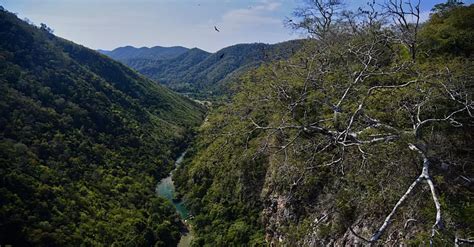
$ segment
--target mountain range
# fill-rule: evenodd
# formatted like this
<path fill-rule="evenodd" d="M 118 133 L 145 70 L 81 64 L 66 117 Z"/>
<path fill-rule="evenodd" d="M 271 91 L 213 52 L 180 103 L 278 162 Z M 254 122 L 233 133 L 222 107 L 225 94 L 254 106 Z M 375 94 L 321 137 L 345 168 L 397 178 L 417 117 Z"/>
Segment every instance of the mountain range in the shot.
<path fill-rule="evenodd" d="M 103 50 L 97 50 L 101 53 L 109 56 L 117 60 L 143 59 L 155 59 L 157 60 L 174 58 L 189 50 L 190 49 L 181 46 L 167 47 L 155 46 L 150 48 L 146 47 L 137 48 L 130 46 L 126 46 L 124 47 L 120 47 L 115 49 L 111 51 Z"/>
<path fill-rule="evenodd" d="M 160 53 L 154 52 L 158 48 L 134 48 L 129 46 L 118 48 L 110 52 L 98 50 L 104 54 L 131 67 L 140 73 L 178 92 L 186 94 L 195 98 L 204 99 L 221 97 L 230 93 L 232 89 L 231 82 L 236 81 L 239 76 L 243 74 L 265 62 L 283 59 L 287 58 L 299 50 L 303 46 L 304 40 L 293 40 L 276 44 L 265 44 L 261 43 L 243 44 L 238 44 L 224 48 L 214 53 L 210 53 L 200 49 L 196 48 L 186 50 L 175 47 L 159 48 Z M 169 56 L 164 56 L 165 52 Z"/>
<path fill-rule="evenodd" d="M 392 1 L 387 5 L 368 4 L 368 8 L 348 11 L 340 1 L 311 1 L 298 12 L 289 25 L 306 33 L 311 38 L 274 44 L 237 44 L 212 53 L 197 48 L 173 47 L 136 48 L 129 46 L 109 51 L 95 51 L 54 35 L 53 30 L 44 24 L 37 26 L 0 7 L 0 246 L 178 246 L 266 246 L 466 246 L 473 243 L 474 223 L 474 58 L 474 7 L 455 0 L 435 5 L 426 22 L 420 24 L 403 22 L 417 17 L 415 1 Z"/>

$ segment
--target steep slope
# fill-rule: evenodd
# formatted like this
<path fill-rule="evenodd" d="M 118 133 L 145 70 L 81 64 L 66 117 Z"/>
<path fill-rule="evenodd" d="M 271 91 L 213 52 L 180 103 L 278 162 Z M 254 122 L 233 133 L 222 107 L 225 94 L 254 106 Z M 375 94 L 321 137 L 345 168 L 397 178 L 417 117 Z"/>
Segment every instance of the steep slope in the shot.
<path fill-rule="evenodd" d="M 420 44 L 432 43 L 436 46 L 420 46 L 414 60 L 396 32 L 391 32 L 377 24 L 344 29 L 339 24 L 321 41 L 310 45 L 288 60 L 270 63 L 248 73 L 243 79 L 241 90 L 229 103 L 212 112 L 200 129 L 199 137 L 188 154 L 188 158 L 174 175 L 174 181 L 195 217 L 193 221 L 197 246 L 254 246 L 259 245 L 280 246 L 400 246 L 440 246 L 464 243 L 460 239 L 471 239 L 474 229 L 473 182 L 474 86 L 474 63 L 470 46 L 464 41 L 473 36 L 472 21 L 474 6 L 452 9 L 452 12 L 432 15 L 421 31 Z M 446 40 L 466 45 L 459 48 Z M 450 33 L 439 33 L 440 27 Z"/>
<path fill-rule="evenodd" d="M 189 69 L 179 80 L 191 84 L 196 93 L 204 92 L 204 95 L 211 96 L 219 96 L 228 93 L 229 88 L 227 87 L 229 82 L 236 79 L 245 72 L 256 67 L 264 62 L 288 58 L 292 54 L 298 50 L 303 42 L 299 40 L 294 40 L 272 45 L 259 43 L 251 44 L 239 44 L 225 48 L 213 54 L 203 61 Z M 177 89 L 173 83 L 164 84 L 168 85 L 172 88 Z"/>
<path fill-rule="evenodd" d="M 157 180 L 172 168 L 173 160 L 190 134 L 190 130 L 201 122 L 204 110 L 197 104 L 137 74 L 129 68 L 94 51 L 54 36 L 46 27 L 38 28 L 23 22 L 14 15 L 2 9 L 0 13 L 0 209 L 0 243 L 16 246 L 59 246 L 98 245 L 167 246 L 176 244 L 179 239 L 179 220 L 172 207 L 153 193 Z"/>
<path fill-rule="evenodd" d="M 240 44 L 224 48 L 215 53 L 211 54 L 196 48 L 190 50 L 176 58 L 167 60 L 149 59 L 117 59 L 133 68 L 139 72 L 156 81 L 163 84 L 176 91 L 190 95 L 194 97 L 203 99 L 218 97 L 229 94 L 231 89 L 230 82 L 235 80 L 242 74 L 250 69 L 255 68 L 264 62 L 287 58 L 301 47 L 304 41 L 300 40 L 295 40 L 271 45 L 262 43 L 244 44 Z"/>
<path fill-rule="evenodd" d="M 184 53 L 190 49 L 183 47 L 179 46 L 167 47 L 155 46 L 150 48 L 146 47 L 136 48 L 132 46 L 126 46 L 124 47 L 120 47 L 115 49 L 111 51 L 103 50 L 98 50 L 99 52 L 119 61 L 127 61 L 133 59 L 152 59 L 156 60 L 169 59 L 174 58 Z"/>
<path fill-rule="evenodd" d="M 166 60 L 144 59 L 133 59 L 124 62 L 128 65 L 141 73 L 154 80 L 168 85 L 172 85 L 172 89 L 181 89 L 181 91 L 186 90 L 186 88 L 190 89 L 190 84 L 183 82 L 182 75 L 184 74 L 196 65 L 200 63 L 210 56 L 211 54 L 197 48 L 193 48 L 174 59 Z"/>

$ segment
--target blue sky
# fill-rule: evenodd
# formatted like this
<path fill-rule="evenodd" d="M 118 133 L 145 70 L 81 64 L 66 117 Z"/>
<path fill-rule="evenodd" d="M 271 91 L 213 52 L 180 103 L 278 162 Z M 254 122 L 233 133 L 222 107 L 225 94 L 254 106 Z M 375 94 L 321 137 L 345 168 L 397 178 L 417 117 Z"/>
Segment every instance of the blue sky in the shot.
<path fill-rule="evenodd" d="M 213 52 L 232 44 L 257 42 L 274 43 L 301 37 L 283 26 L 284 17 L 290 17 L 295 8 L 304 4 L 306 0 L 0 0 L 0 4 L 10 11 L 18 13 L 21 18 L 28 18 L 36 24 L 45 23 L 55 30 L 55 34 L 62 37 L 94 49 L 112 49 L 120 46 L 131 45 L 138 47 L 147 46 L 170 46 L 179 45 L 191 48 L 196 47 Z M 444 0 L 421 0 L 425 19 L 434 4 L 444 2 Z M 347 5 L 351 7 L 361 5 L 367 1 L 346 0 Z M 218 27 L 222 32 L 214 32 L 214 26 Z M 472 3 L 474 0 L 466 0 L 465 3 Z"/>

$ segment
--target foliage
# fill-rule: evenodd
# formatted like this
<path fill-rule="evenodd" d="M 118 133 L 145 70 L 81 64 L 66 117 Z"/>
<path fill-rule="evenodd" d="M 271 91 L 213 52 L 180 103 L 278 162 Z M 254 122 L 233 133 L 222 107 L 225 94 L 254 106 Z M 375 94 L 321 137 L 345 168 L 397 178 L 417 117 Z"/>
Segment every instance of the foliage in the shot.
<path fill-rule="evenodd" d="M 445 3 L 440 3 L 435 5 L 432 9 L 433 12 L 441 13 L 445 13 L 450 11 L 454 8 L 456 8 L 462 6 L 464 3 L 462 1 L 458 0 L 447 0 L 447 2 Z"/>
<path fill-rule="evenodd" d="M 433 13 L 420 34 L 423 41 L 422 46 L 428 53 L 439 54 L 446 56 L 463 56 L 470 57 L 474 52 L 474 4 L 466 7 L 453 7 L 450 11 L 438 12 Z"/>
<path fill-rule="evenodd" d="M 254 156 L 256 150 L 252 148 L 247 149 L 243 147 L 246 136 L 233 132 L 241 129 L 245 126 L 231 113 L 234 109 L 226 108 L 228 112 L 216 111 L 201 128 L 198 138 L 187 155 L 189 157 L 173 176 L 175 183 L 193 214 L 197 215 L 192 222 L 194 231 L 197 236 L 194 242 L 199 246 L 237 246 L 242 244 L 255 245 L 263 243 L 263 232 L 259 214 L 262 208 L 259 194 L 263 187 L 266 167 L 265 156 Z M 228 133 L 221 136 L 220 133 Z"/>
<path fill-rule="evenodd" d="M 391 38 L 387 43 L 384 38 L 398 33 L 382 25 L 361 24 L 363 32 L 352 32 L 350 27 L 333 26 L 342 33 L 322 35 L 317 42 L 308 44 L 287 61 L 277 61 L 259 67 L 243 76 L 237 93 L 230 102 L 213 111 L 203 125 L 187 161 L 174 176 L 179 190 L 196 216 L 194 220 L 198 245 L 214 246 L 263 244 L 264 239 L 271 243 L 292 246 L 355 245 L 355 242 L 346 242 L 349 236 L 364 241 L 351 233 L 353 227 L 362 236 L 370 236 L 379 226 L 422 169 L 423 161 L 419 154 L 408 148 L 411 143 L 426 147 L 427 159 L 432 163 L 430 179 L 434 180 L 440 198 L 444 225 L 433 238 L 435 244 L 444 245 L 455 240 L 454 236 L 469 236 L 474 230 L 474 223 L 469 215 L 472 211 L 472 141 L 472 84 L 474 62 L 468 53 L 451 53 L 446 50 L 425 46 L 434 35 L 427 35 L 438 18 L 453 18 L 449 12 L 442 17 L 433 14 L 426 25 L 422 27 L 417 59 L 413 60 L 406 45 Z M 432 202 L 430 189 L 425 184 L 418 186 L 392 220 L 389 229 L 382 237 L 386 244 L 427 244 L 430 240 L 431 230 L 437 212 Z M 455 33 L 470 35 L 471 25 L 457 25 L 455 21 L 445 21 L 444 25 Z M 428 121 L 430 126 L 414 131 L 417 120 L 445 118 L 451 121 Z M 470 17 L 473 7 L 460 7 L 450 10 Z M 350 84 L 357 78 L 357 71 L 367 72 L 359 83 Z M 461 43 L 459 49 L 469 49 L 469 43 Z M 458 109 L 462 109 L 450 118 L 445 117 Z M 345 91 L 350 93 L 338 104 Z M 364 107 L 362 111 L 357 110 L 362 101 Z M 396 138 L 389 135 L 396 128 Z M 247 238 L 242 238 L 241 232 L 247 232 Z M 364 67 L 363 59 L 371 59 Z"/>
<path fill-rule="evenodd" d="M 91 50 L 54 36 L 45 26 L 38 28 L 25 23 L 9 12 L 2 10 L 0 16 L 0 116 L 0 243 L 13 245 L 56 246 L 100 245 L 167 246 L 178 243 L 180 222 L 172 206 L 156 196 L 153 189 L 158 179 L 168 173 L 173 164 L 172 160 L 190 136 L 192 128 L 200 122 L 204 111 L 202 107 L 135 73 L 126 67 Z"/>
<path fill-rule="evenodd" d="M 250 69 L 255 68 L 263 62 L 268 61 L 288 58 L 300 48 L 303 42 L 302 40 L 294 40 L 277 44 L 271 45 L 259 43 L 234 45 L 220 50 L 215 53 L 211 54 L 196 48 L 190 50 L 172 59 L 142 58 L 115 58 L 119 61 L 123 62 L 135 69 L 139 72 L 156 81 L 163 84 L 176 91 L 200 99 L 215 99 L 224 97 L 232 93 L 232 89 L 228 86 L 233 82 L 241 75 Z"/>

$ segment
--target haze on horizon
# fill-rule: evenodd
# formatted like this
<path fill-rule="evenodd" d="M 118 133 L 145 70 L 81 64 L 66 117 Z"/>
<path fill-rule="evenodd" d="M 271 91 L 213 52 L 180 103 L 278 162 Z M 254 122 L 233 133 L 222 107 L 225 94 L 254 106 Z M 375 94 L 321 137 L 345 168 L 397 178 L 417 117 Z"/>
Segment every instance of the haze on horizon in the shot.
<path fill-rule="evenodd" d="M 237 1 L 225 0 L 86 0 L 1 0 L 0 4 L 9 11 L 18 13 L 20 18 L 27 18 L 36 24 L 44 23 L 51 27 L 57 35 L 93 49 L 100 49 L 111 50 L 118 47 L 130 45 L 135 47 L 170 46 L 182 46 L 190 48 L 197 47 L 207 51 L 214 52 L 220 49 L 234 44 L 259 42 L 268 43 L 276 43 L 301 37 L 300 35 L 285 27 L 283 23 L 286 18 L 291 16 L 294 9 L 304 4 L 305 0 L 241 0 Z M 431 8 L 437 3 L 446 2 L 442 0 L 424 0 L 422 4 L 422 18 L 427 19 Z M 358 6 L 367 1 L 353 0 L 345 0 L 350 7 Z M 219 28 L 220 32 L 214 31 L 214 25 Z M 474 0 L 467 0 L 466 4 L 474 3 Z"/>

